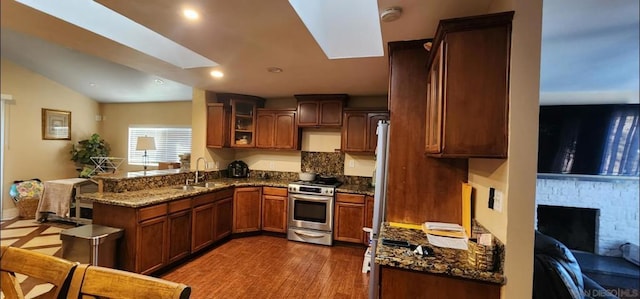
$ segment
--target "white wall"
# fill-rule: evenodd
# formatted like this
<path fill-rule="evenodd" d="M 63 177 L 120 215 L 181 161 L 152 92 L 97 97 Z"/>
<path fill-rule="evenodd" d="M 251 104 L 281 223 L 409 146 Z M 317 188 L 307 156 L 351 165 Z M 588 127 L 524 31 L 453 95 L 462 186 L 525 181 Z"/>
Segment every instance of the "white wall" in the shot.
<path fill-rule="evenodd" d="M 556 206 L 600 209 L 600 214 L 597 233 L 598 239 L 596 253 L 602 255 L 621 256 L 620 245 L 629 242 L 636 244 L 640 244 L 639 192 L 640 188 L 638 180 L 615 180 L 599 181 L 579 179 L 538 179 L 536 191 L 536 205 L 551 205 Z"/>

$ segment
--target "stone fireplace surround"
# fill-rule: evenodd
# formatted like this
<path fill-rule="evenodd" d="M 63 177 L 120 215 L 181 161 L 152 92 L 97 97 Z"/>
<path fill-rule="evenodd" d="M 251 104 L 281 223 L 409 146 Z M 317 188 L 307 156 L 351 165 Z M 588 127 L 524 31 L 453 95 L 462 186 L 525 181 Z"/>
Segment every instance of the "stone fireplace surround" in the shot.
<path fill-rule="evenodd" d="M 637 178 L 619 178 L 587 176 L 551 175 L 540 174 L 537 179 L 536 194 L 536 211 L 539 205 L 544 205 L 596 209 L 600 210 L 599 220 L 597 224 L 595 253 L 600 255 L 613 256 L 622 256 L 620 246 L 628 242 L 638 245 L 640 243 L 639 182 Z"/>

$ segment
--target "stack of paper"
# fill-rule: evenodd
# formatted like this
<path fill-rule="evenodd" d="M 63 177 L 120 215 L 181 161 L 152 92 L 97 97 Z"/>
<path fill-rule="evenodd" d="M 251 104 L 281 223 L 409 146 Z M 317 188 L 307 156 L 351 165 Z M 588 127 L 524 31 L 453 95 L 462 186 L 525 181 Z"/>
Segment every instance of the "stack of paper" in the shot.
<path fill-rule="evenodd" d="M 453 223 L 433 222 L 425 222 L 423 225 L 423 230 L 427 235 L 428 240 L 432 245 L 440 247 L 459 249 L 463 250 L 467 250 L 468 236 L 466 235 L 464 227 L 458 224 Z"/>

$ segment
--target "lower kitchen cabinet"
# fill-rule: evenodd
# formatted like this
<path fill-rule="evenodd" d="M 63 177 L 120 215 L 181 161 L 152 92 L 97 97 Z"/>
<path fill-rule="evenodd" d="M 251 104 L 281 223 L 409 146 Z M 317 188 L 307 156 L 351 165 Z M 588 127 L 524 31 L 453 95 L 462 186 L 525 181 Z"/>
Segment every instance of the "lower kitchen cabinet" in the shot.
<path fill-rule="evenodd" d="M 219 240 L 231 234 L 232 233 L 233 211 L 233 192 L 228 192 L 227 196 L 215 202 L 214 206 L 215 216 L 215 230 L 214 241 Z"/>
<path fill-rule="evenodd" d="M 185 257 L 191 253 L 191 243 L 192 237 L 191 233 L 192 223 L 191 218 L 192 214 L 191 209 L 191 198 L 187 198 L 169 203 L 169 213 L 167 218 L 168 232 L 168 258 L 167 263 L 172 263 Z"/>
<path fill-rule="evenodd" d="M 357 194 L 348 194 L 338 193 L 336 197 L 334 225 L 334 240 L 358 243 L 362 243 L 365 235 L 363 229 L 365 221 L 365 196 Z"/>
<path fill-rule="evenodd" d="M 193 234 L 191 246 L 192 251 L 195 252 L 213 243 L 214 241 L 214 215 L 215 217 L 214 202 L 208 203 L 193 207 L 192 214 L 193 218 L 192 225 Z"/>
<path fill-rule="evenodd" d="M 93 224 L 103 225 L 123 229 L 124 234 L 118 243 L 116 268 L 137 273 L 150 274 L 197 251 L 230 234 L 232 225 L 233 201 L 234 190 L 231 188 L 197 196 L 140 208 L 134 208 L 98 203 L 94 203 Z"/>
<path fill-rule="evenodd" d="M 287 210 L 288 200 L 287 196 L 288 192 L 286 188 L 263 187 L 262 208 L 262 230 L 267 231 L 283 233 L 287 233 Z"/>
<path fill-rule="evenodd" d="M 382 265 L 380 273 L 380 298 L 489 298 L 500 298 L 500 292 L 501 286 L 497 284 L 447 276 L 413 271 L 383 266 Z"/>
<path fill-rule="evenodd" d="M 262 187 L 241 187 L 235 189 L 234 195 L 233 212 L 233 233 L 237 233 L 259 231 L 261 228 L 261 216 L 262 212 L 261 199 L 261 195 Z"/>
<path fill-rule="evenodd" d="M 197 196 L 192 200 L 193 206 L 193 210 L 192 214 L 193 220 L 193 225 L 192 252 L 200 250 L 217 241 L 227 236 L 231 233 L 233 206 L 233 188 Z"/>
<path fill-rule="evenodd" d="M 167 238 L 167 219 L 165 215 L 148 220 L 143 221 L 139 223 L 137 230 L 138 237 L 137 241 L 136 262 L 136 271 L 143 274 L 147 274 L 157 270 L 164 266 L 166 255 L 166 248 L 165 246 Z"/>

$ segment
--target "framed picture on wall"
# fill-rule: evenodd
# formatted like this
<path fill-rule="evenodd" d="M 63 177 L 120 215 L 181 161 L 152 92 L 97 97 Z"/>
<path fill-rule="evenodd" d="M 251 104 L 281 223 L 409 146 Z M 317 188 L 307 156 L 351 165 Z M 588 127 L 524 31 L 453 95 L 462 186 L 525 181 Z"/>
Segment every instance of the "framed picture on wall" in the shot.
<path fill-rule="evenodd" d="M 47 140 L 71 140 L 71 111 L 66 111 L 50 109 L 42 108 L 42 139 Z"/>

